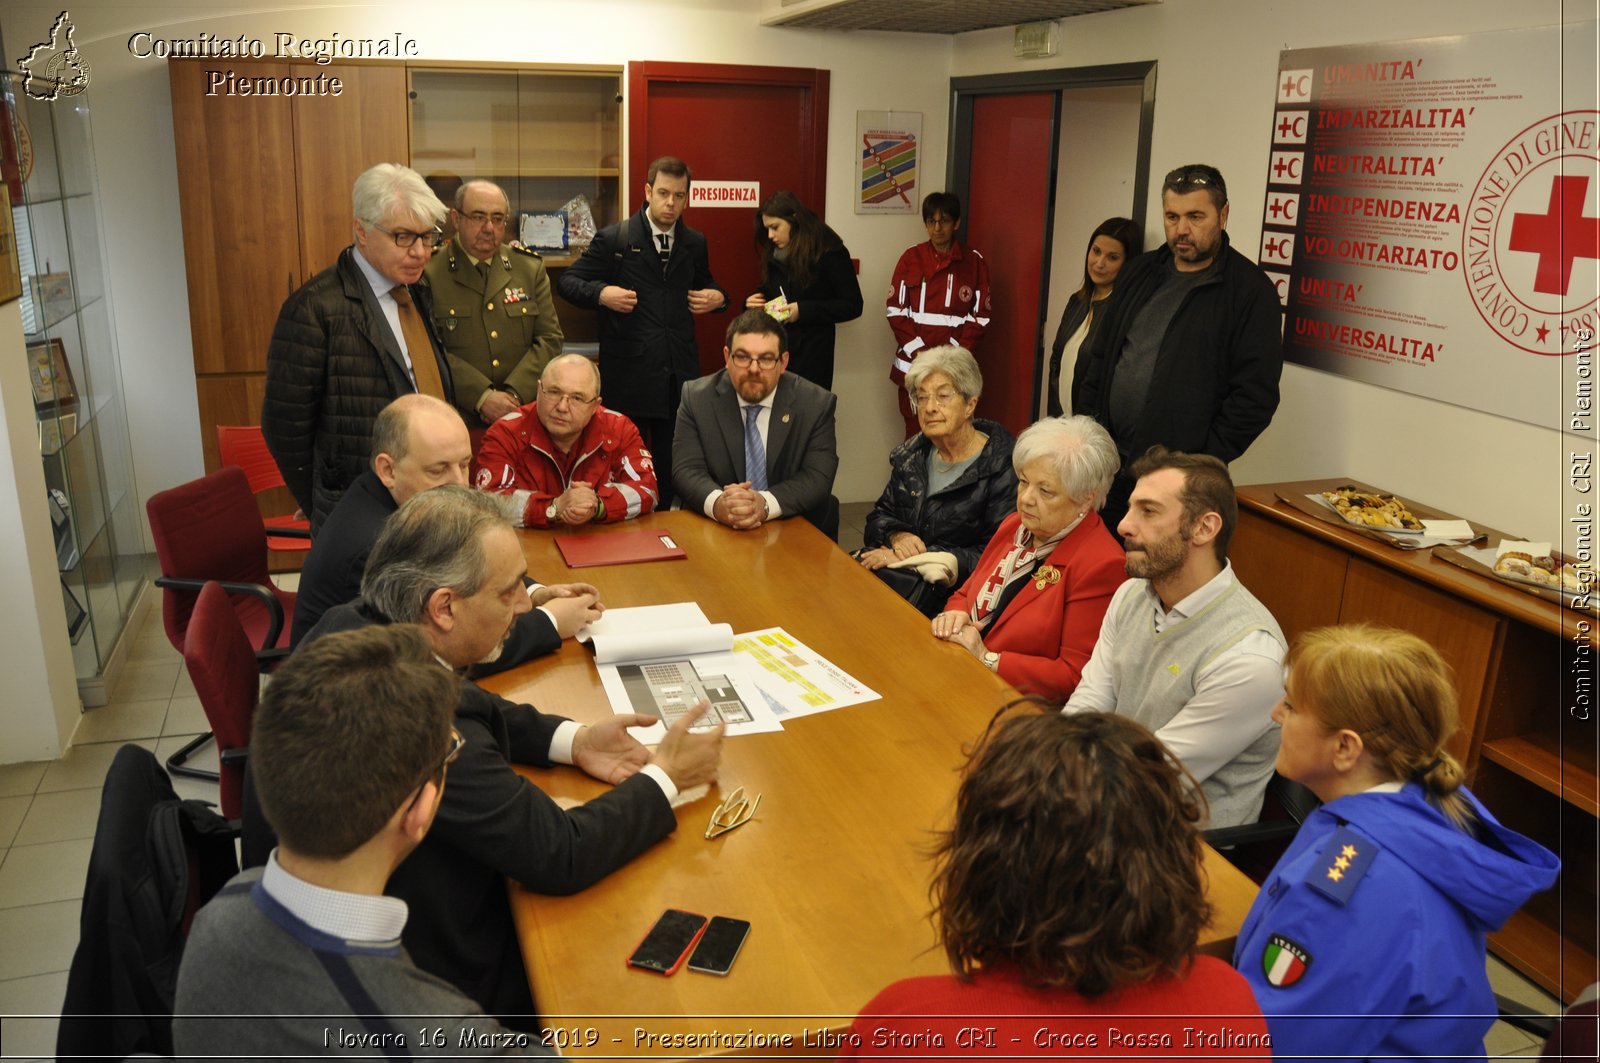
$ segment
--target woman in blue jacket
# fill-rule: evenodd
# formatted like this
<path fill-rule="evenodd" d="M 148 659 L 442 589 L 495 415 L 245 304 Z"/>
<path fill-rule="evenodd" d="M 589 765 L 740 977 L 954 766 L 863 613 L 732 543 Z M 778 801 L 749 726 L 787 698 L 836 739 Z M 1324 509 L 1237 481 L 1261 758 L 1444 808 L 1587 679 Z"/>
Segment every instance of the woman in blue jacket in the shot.
<path fill-rule="evenodd" d="M 1545 848 L 1501 825 L 1462 785 L 1463 768 L 1443 747 L 1456 728 L 1456 697 L 1446 664 L 1430 646 L 1411 634 L 1364 624 L 1311 630 L 1298 639 L 1287 657 L 1286 695 L 1272 714 L 1283 730 L 1276 770 L 1308 787 L 1324 804 L 1311 815 L 1265 883 L 1239 934 L 1234 963 L 1250 982 L 1268 1022 L 1275 1059 L 1329 1055 L 1351 1059 L 1394 1057 L 1484 1059 L 1483 1039 L 1497 1011 L 1485 970 L 1485 934 L 1498 928 L 1531 896 L 1554 883 L 1560 862 Z"/>

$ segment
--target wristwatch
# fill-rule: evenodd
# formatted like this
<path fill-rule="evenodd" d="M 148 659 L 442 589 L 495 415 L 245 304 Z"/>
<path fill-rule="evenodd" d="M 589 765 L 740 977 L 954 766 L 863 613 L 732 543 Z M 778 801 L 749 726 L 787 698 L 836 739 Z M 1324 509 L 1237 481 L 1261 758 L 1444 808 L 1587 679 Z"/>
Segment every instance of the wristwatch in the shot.
<path fill-rule="evenodd" d="M 982 655 L 981 659 L 984 665 L 992 671 L 997 671 L 1000 654 L 995 651 L 985 651 Z"/>
<path fill-rule="evenodd" d="M 558 505 L 556 501 L 552 501 L 546 509 L 545 515 L 548 522 L 554 522 L 557 518 L 559 511 Z"/>

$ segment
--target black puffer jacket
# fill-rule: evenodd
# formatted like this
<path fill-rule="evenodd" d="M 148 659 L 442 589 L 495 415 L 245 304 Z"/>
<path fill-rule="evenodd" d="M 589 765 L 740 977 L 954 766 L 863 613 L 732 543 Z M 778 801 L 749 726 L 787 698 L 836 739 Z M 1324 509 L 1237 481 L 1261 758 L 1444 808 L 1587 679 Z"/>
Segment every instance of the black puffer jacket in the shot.
<path fill-rule="evenodd" d="M 368 467 L 373 421 L 390 401 L 415 389 L 384 315 L 354 258 L 354 248 L 346 248 L 335 265 L 315 276 L 286 300 L 275 325 L 268 353 L 262 420 L 263 435 L 292 494 L 317 531 L 347 487 Z M 426 286 L 410 285 L 412 297 L 428 330 L 446 395 L 452 391 L 448 366 L 431 324 L 431 300 Z"/>
<path fill-rule="evenodd" d="M 916 533 L 931 551 L 948 551 L 958 558 L 960 570 L 953 586 L 961 586 L 1002 521 L 1016 510 L 1016 477 L 1010 460 L 1015 439 L 997 422 L 975 419 L 974 426 L 989 437 L 981 453 L 956 482 L 934 496 L 928 496 L 928 458 L 933 445 L 920 433 L 896 447 L 890 454 L 891 477 L 866 522 L 864 541 L 866 548 L 888 546 L 891 534 L 901 531 Z"/>

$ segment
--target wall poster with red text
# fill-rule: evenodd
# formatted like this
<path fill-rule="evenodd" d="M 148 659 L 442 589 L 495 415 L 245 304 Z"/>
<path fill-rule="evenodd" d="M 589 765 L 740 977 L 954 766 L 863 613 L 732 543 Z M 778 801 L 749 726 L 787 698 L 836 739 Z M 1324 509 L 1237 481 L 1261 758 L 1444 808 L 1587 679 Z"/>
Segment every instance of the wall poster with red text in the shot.
<path fill-rule="evenodd" d="M 1600 278 L 1600 124 L 1595 81 L 1596 22 L 1564 26 L 1281 52 L 1277 84 L 1259 262 L 1273 280 L 1285 308 L 1284 344 L 1286 360 L 1402 391 L 1551 428 L 1562 425 L 1562 366 L 1597 325 Z"/>

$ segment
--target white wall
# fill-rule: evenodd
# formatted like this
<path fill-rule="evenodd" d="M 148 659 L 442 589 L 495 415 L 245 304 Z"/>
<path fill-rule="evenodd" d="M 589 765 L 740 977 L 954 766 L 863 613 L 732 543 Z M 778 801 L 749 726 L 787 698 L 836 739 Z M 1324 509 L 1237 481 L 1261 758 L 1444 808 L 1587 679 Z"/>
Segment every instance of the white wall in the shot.
<path fill-rule="evenodd" d="M 1312 0 L 1168 0 L 1160 5 L 1074 18 L 1063 23 L 1061 53 L 1046 63 L 1063 67 L 1158 60 L 1147 243 L 1161 237 L 1159 180 L 1170 167 L 1199 160 L 1216 164 L 1230 180 L 1230 232 L 1236 247 L 1252 258 L 1259 242 L 1274 81 L 1280 50 L 1547 25 L 1596 18 L 1595 0 L 1530 0 L 1512 5 L 1496 0 L 1347 0 L 1333 5 Z M 1460 408 L 1288 364 L 1283 373 L 1282 401 L 1274 423 L 1232 469 L 1239 484 L 1349 475 L 1514 533 L 1560 542 L 1570 505 L 1562 502 L 1568 449 L 1593 449 L 1593 441 L 1480 412 Z M 958 36 L 950 73 L 954 77 L 1038 69 L 1041 63 L 1012 58 L 1010 28 Z M 1567 61 L 1594 64 L 1594 53 Z M 1566 102 L 1567 107 L 1594 107 L 1594 102 Z"/>
<path fill-rule="evenodd" d="M 418 41 L 422 58 L 514 63 L 621 63 L 640 60 L 690 61 L 828 68 L 832 72 L 828 151 L 829 220 L 861 263 L 861 283 L 868 305 L 863 318 L 840 329 L 838 372 L 841 470 L 835 491 L 845 500 L 876 498 L 886 476 L 885 456 L 900 434 L 893 393 L 887 379 L 892 337 L 878 308 L 899 252 L 926 235 L 914 216 L 859 216 L 852 213 L 855 113 L 858 108 L 923 111 L 926 147 L 921 161 L 931 188 L 942 183 L 947 135 L 950 38 L 927 35 L 825 33 L 760 27 L 757 0 L 527 0 L 474 8 L 411 1 L 381 6 L 261 4 L 235 14 L 218 2 L 129 3 L 83 0 L 70 6 L 77 42 L 92 70 L 90 90 L 111 286 L 116 294 L 117 322 L 139 499 L 202 474 L 202 469 L 166 63 L 131 56 L 127 38 L 141 29 L 163 38 L 243 35 L 268 41 L 280 30 L 302 36 L 376 37 L 399 32 Z M 13 54 L 43 36 L 61 9 L 52 3 L 12 3 L 0 15 L 0 30 Z"/>

